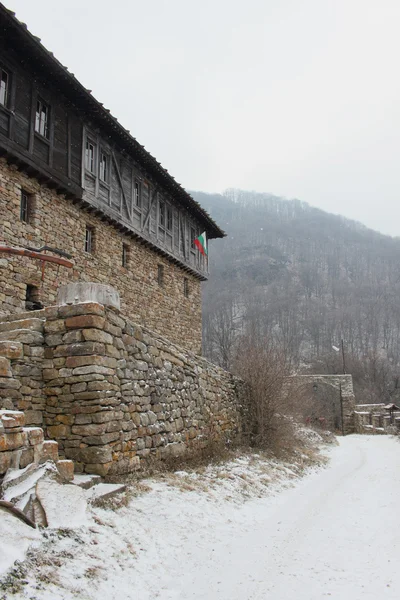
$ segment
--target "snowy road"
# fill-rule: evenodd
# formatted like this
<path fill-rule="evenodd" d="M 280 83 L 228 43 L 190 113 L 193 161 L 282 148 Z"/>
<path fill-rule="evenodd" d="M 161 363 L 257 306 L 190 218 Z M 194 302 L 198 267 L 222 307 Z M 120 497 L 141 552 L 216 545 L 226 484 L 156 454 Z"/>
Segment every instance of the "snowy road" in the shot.
<path fill-rule="evenodd" d="M 45 552 L 40 570 L 24 575 L 29 582 L 19 593 L 6 598 L 46 600 L 94 599 L 161 600 L 323 600 L 330 597 L 339 600 L 394 600 L 399 598 L 400 531 L 398 514 L 400 494 L 400 441 L 384 436 L 348 436 L 331 450 L 331 460 L 327 468 L 319 470 L 276 494 L 240 504 L 230 498 L 229 479 L 224 480 L 222 488 L 182 490 L 162 482 L 154 484 L 151 491 L 133 499 L 129 505 L 115 512 L 97 508 L 94 525 L 75 536 L 57 538 Z M 286 482 L 292 473 L 284 467 Z"/>
<path fill-rule="evenodd" d="M 294 488 L 285 491 L 272 498 L 250 502 L 238 511 L 234 522 L 196 523 L 199 529 L 185 538 L 173 557 L 162 557 L 167 571 L 161 576 L 155 569 L 157 596 L 147 595 L 140 598 L 230 600 L 316 600 L 330 597 L 342 600 L 375 600 L 399 598 L 400 531 L 398 514 L 400 494 L 400 442 L 387 437 L 350 436 L 340 440 L 340 446 L 334 449 L 329 467 L 303 480 Z"/>

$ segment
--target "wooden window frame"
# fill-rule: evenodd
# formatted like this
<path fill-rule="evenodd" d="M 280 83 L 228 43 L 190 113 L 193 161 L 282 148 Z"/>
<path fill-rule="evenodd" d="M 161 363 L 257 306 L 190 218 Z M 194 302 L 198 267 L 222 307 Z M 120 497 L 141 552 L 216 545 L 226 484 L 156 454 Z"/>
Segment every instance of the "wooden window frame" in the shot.
<path fill-rule="evenodd" d="M 159 200 L 159 207 L 158 222 L 158 226 L 165 230 L 166 216 L 166 204 L 164 200 Z"/>
<path fill-rule="evenodd" d="M 109 185 L 110 177 L 110 156 L 104 149 L 100 147 L 99 158 L 99 167 L 98 171 L 99 181 L 104 184 Z M 102 167 L 103 163 L 103 158 L 105 158 L 105 167 Z"/>
<path fill-rule="evenodd" d="M 31 223 L 32 217 L 32 194 L 21 188 L 20 201 L 20 221 L 28 224 Z"/>
<path fill-rule="evenodd" d="M 94 254 L 95 248 L 95 228 L 91 226 L 87 225 L 86 224 L 85 235 L 85 240 L 84 249 L 87 254 Z"/>
<path fill-rule="evenodd" d="M 9 103 L 11 94 L 11 74 L 9 70 L 4 68 L 0 65 L 0 106 L 7 109 L 9 107 Z M 6 85 L 5 83 L 4 90 L 4 100 L 5 101 L 1 102 L 1 93 L 3 78 L 3 73 L 6 74 L 7 78 Z"/>
<path fill-rule="evenodd" d="M 44 100 L 41 96 L 37 96 L 36 101 L 35 121 L 34 128 L 35 134 L 39 136 L 50 144 L 51 113 L 51 107 L 49 103 Z M 40 110 L 44 108 L 42 107 L 46 107 L 45 119 L 44 124 L 44 133 L 42 133 L 41 128 L 41 123 L 43 122 L 41 116 L 44 111 Z"/>
<path fill-rule="evenodd" d="M 191 252 L 195 252 L 196 248 L 195 243 L 194 243 L 197 236 L 196 235 L 196 228 L 192 225 L 190 225 L 190 250 Z"/>
<path fill-rule="evenodd" d="M 90 136 L 86 136 L 86 140 L 84 148 L 84 159 L 85 171 L 95 177 L 96 175 L 97 152 L 97 145 Z M 93 147 L 93 156 L 92 160 L 93 166 L 93 170 L 88 166 L 89 158 L 88 149 L 89 145 Z"/>
<path fill-rule="evenodd" d="M 140 210 L 142 207 L 142 185 L 141 181 L 137 178 L 135 177 L 133 180 L 133 206 L 136 210 Z"/>
<path fill-rule="evenodd" d="M 167 204 L 166 207 L 166 231 L 167 231 L 172 234 L 173 232 L 173 207 Z"/>

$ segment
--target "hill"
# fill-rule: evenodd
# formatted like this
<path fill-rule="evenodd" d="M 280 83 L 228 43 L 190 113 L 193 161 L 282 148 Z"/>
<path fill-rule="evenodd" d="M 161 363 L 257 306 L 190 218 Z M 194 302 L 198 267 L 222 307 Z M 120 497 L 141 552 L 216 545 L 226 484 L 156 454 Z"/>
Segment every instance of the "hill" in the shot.
<path fill-rule="evenodd" d="M 367 369 L 370 378 L 372 370 L 385 371 L 385 387 L 397 387 L 395 371 L 400 359 L 400 239 L 381 234 L 346 218 L 325 212 L 297 200 L 288 200 L 265 194 L 229 189 L 224 195 L 191 192 L 227 233 L 227 238 L 210 242 L 210 278 L 204 289 L 203 300 L 204 322 L 204 352 L 211 359 L 228 368 L 239 332 L 250 331 L 265 338 L 278 340 L 297 368 L 318 364 L 318 370 L 341 370 L 339 356 L 331 346 L 340 347 L 343 338 L 346 361 L 356 369 Z"/>

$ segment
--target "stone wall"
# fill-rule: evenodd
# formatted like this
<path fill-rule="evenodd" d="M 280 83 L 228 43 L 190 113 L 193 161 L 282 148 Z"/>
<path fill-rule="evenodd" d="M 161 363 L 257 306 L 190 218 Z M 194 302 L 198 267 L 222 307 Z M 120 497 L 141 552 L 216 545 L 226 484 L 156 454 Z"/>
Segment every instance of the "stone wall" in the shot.
<path fill-rule="evenodd" d="M 384 403 L 378 404 L 360 404 L 355 406 L 355 430 L 357 433 L 380 434 L 400 434 L 400 411 L 395 410 L 392 414 L 386 409 Z"/>
<path fill-rule="evenodd" d="M 113 285 L 120 292 L 122 312 L 134 321 L 140 323 L 179 344 L 197 353 L 201 353 L 201 284 L 199 280 L 157 253 L 118 231 L 100 218 L 84 210 L 63 197 L 7 164 L 4 159 L 0 159 L 0 220 L 2 224 L 0 243 L 18 246 L 25 245 L 36 247 L 46 244 L 73 254 L 74 269 L 69 269 L 46 263 L 43 282 L 41 264 L 35 259 L 0 254 L 0 315 L 24 311 L 27 284 L 37 287 L 40 301 L 46 306 L 55 305 L 59 285 L 75 281 L 89 281 Z M 20 204 L 21 188 L 32 195 L 32 212 L 29 224 L 20 220 Z M 94 228 L 94 254 L 89 254 L 84 251 L 86 225 Z M 127 267 L 122 267 L 122 249 L 124 243 L 129 247 Z M 158 264 L 164 267 L 163 285 L 158 284 Z M 184 279 L 188 280 L 189 297 L 184 294 Z"/>
<path fill-rule="evenodd" d="M 27 341 L 27 326 L 38 329 L 43 337 L 40 398 L 45 436 L 58 442 L 61 456 L 74 460 L 77 471 L 107 475 L 130 472 L 149 460 L 194 453 L 214 442 L 233 440 L 240 430 L 238 383 L 232 375 L 200 357 L 173 344 L 168 340 L 122 317 L 118 311 L 93 302 L 59 306 L 29 313 L 29 322 L 10 316 L 0 326 L 8 329 L 7 334 Z M 16 407 L 23 405 L 27 411 L 37 412 L 38 402 L 23 396 L 20 387 L 18 395 L 12 395 Z M 26 364 L 29 354 L 16 360 L 21 369 Z M 24 325 L 23 333 L 12 329 Z"/>

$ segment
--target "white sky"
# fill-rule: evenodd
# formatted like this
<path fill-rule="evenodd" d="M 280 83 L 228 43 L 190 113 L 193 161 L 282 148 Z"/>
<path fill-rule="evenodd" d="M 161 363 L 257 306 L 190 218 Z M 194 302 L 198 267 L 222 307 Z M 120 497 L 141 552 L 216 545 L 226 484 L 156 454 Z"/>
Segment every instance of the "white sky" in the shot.
<path fill-rule="evenodd" d="M 400 180 L 399 157 L 400 131 L 400 0 L 113 0 L 2 0 L 61 61 L 186 188 L 218 193 L 231 186 L 298 198 L 326 210 L 354 218 L 387 234 L 400 235 Z"/>

